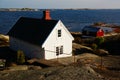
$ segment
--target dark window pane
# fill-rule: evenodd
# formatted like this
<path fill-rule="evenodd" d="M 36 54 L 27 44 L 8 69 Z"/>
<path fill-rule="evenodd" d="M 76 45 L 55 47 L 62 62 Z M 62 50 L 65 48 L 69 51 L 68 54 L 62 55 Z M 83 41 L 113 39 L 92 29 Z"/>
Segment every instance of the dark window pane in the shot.
<path fill-rule="evenodd" d="M 59 47 L 56 47 L 56 54 L 58 57 L 59 53 Z"/>
<path fill-rule="evenodd" d="M 61 37 L 61 30 L 58 30 L 58 37 Z"/>
<path fill-rule="evenodd" d="M 60 49 L 60 54 L 63 54 L 63 46 L 61 46 Z"/>

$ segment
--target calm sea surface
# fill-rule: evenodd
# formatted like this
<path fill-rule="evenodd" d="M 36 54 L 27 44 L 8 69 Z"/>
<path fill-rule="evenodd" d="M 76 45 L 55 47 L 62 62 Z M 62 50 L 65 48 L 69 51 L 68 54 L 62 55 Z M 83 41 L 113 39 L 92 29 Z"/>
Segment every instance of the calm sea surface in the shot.
<path fill-rule="evenodd" d="M 58 19 L 60 19 L 70 31 L 81 31 L 81 30 L 84 26 L 92 24 L 96 22 L 104 22 L 112 24 L 116 24 L 120 25 L 120 11 L 119 9 L 117 10 L 51 10 L 51 15 L 52 19 L 60 20 Z M 0 11 L 0 33 L 6 34 L 12 27 L 20 17 L 27 17 L 38 18 L 42 18 L 42 10 L 40 11 L 16 11 L 12 12 L 6 11 Z"/>

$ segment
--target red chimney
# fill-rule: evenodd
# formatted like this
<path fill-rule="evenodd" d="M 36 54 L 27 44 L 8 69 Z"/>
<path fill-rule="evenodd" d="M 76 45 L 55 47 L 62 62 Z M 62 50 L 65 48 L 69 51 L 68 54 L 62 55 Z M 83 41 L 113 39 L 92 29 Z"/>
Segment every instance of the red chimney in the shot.
<path fill-rule="evenodd" d="M 51 20 L 50 13 L 50 11 L 49 10 L 45 10 L 44 12 L 43 10 L 43 18 L 41 19 L 47 20 Z"/>

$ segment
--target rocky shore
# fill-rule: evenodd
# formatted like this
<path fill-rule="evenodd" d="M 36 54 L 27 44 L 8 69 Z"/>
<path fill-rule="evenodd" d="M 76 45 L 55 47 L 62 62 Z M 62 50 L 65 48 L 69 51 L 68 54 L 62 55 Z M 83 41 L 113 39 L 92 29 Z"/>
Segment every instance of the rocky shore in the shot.
<path fill-rule="evenodd" d="M 76 33 L 74 34 L 75 40 L 73 44 L 73 54 L 74 56 L 66 58 L 53 59 L 51 64 L 62 64 L 62 65 L 51 67 L 52 66 L 43 67 L 42 64 L 39 64 L 39 60 L 37 60 L 37 66 L 36 64 L 28 65 L 29 64 L 19 65 L 15 64 L 14 59 L 15 61 L 15 55 L 12 54 L 15 53 L 8 48 L 9 44 L 9 37 L 4 36 L 0 36 L 0 57 L 5 57 L 7 59 L 8 63 L 12 61 L 12 65 L 8 65 L 10 66 L 5 69 L 6 70 L 0 71 L 0 80 L 120 80 L 120 56 L 118 55 L 111 55 L 111 54 L 102 57 L 102 68 L 101 65 L 101 56 L 99 56 L 95 54 L 93 54 L 93 49 L 90 47 L 85 45 L 87 41 L 91 43 L 92 41 L 92 39 L 83 39 L 80 37 L 81 35 L 80 33 Z M 117 51 L 119 54 L 119 46 L 120 36 L 114 36 L 114 39 L 113 37 L 109 37 L 105 39 L 109 41 L 107 41 L 100 47 L 102 47 L 108 50 L 108 51 L 113 50 Z M 111 43 L 112 40 L 115 43 Z M 115 48 L 112 47 L 114 46 Z M 4 53 L 4 56 L 3 55 Z M 75 54 L 77 55 L 74 55 Z"/>

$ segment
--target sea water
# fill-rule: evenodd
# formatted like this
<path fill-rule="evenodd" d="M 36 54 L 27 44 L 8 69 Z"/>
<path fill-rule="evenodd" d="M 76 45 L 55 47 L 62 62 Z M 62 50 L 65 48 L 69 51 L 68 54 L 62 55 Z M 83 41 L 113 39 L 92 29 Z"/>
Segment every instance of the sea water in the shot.
<path fill-rule="evenodd" d="M 58 10 L 49 10 L 51 11 L 50 15 L 51 14 L 52 19 L 57 20 L 61 20 L 67 28 L 71 31 L 78 31 L 80 32 L 84 26 L 90 25 L 97 22 L 103 22 L 107 23 L 112 24 L 120 25 L 120 9 L 108 9 L 92 10 L 62 10 L 64 9 L 60 10 L 60 9 Z M 39 18 L 39 19 L 42 18 L 43 14 L 42 10 L 38 11 L 0 11 L 0 33 L 6 34 L 13 26 L 20 17 L 24 17 Z"/>

